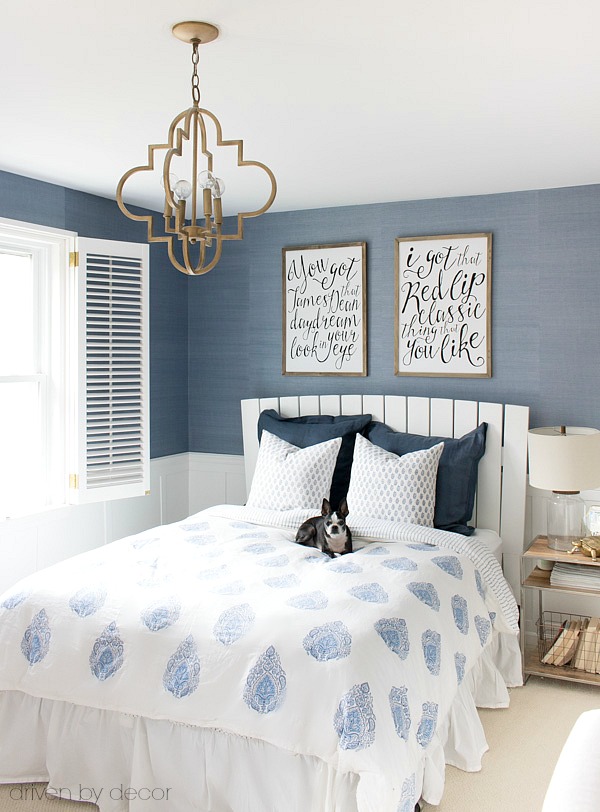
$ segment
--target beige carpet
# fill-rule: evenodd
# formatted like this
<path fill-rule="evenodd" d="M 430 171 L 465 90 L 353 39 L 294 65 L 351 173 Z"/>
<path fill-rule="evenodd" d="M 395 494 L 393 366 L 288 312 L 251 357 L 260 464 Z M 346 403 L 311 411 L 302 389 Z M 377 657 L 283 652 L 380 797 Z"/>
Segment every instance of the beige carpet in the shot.
<path fill-rule="evenodd" d="M 484 757 L 482 770 L 478 773 L 465 773 L 451 767 L 447 767 L 444 799 L 439 807 L 425 805 L 426 812 L 511 812 L 518 809 L 524 812 L 540 812 L 546 788 L 562 746 L 575 721 L 583 711 L 600 707 L 600 693 L 597 687 L 531 677 L 525 687 L 511 690 L 511 707 L 506 710 L 480 710 L 490 749 Z M 97 806 L 45 798 L 43 784 L 0 786 L 0 812 L 94 812 Z"/>
<path fill-rule="evenodd" d="M 451 767 L 447 767 L 445 792 L 442 802 L 438 807 L 424 805 L 424 810 L 442 812 L 511 812 L 540 812 L 548 783 L 564 742 L 577 718 L 584 711 L 600 707 L 600 694 L 598 687 L 531 677 L 524 687 L 511 690 L 511 707 L 501 710 L 481 710 L 480 714 L 490 750 L 483 757 L 482 770 L 477 773 L 466 773 Z"/>

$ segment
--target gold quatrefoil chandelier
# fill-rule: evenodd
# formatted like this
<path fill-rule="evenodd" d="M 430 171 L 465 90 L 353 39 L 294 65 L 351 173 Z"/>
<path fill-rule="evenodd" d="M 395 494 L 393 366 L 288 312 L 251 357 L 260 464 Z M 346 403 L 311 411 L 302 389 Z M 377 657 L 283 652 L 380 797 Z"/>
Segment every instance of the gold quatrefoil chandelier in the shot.
<path fill-rule="evenodd" d="M 200 95 L 198 71 L 199 46 L 215 40 L 220 32 L 210 23 L 189 21 L 173 25 L 172 32 L 179 40 L 192 45 L 192 106 L 175 117 L 169 126 L 168 143 L 148 145 L 148 164 L 130 169 L 121 177 L 117 188 L 116 199 L 120 209 L 129 219 L 147 222 L 148 242 L 167 242 L 170 262 L 184 274 L 201 275 L 213 269 L 220 259 L 224 240 L 242 240 L 245 219 L 263 214 L 272 205 L 277 189 L 275 177 L 270 169 L 262 163 L 245 159 L 243 140 L 223 140 L 221 124 L 213 113 L 200 107 Z M 210 148 L 208 130 L 214 130 L 215 136 L 214 143 L 216 147 L 232 147 L 237 149 L 237 167 L 255 167 L 265 171 L 270 182 L 270 194 L 262 207 L 252 211 L 242 211 L 237 214 L 237 231 L 227 233 L 223 231 L 222 197 L 225 190 L 225 182 L 215 174 L 213 153 Z M 129 210 L 123 200 L 123 186 L 134 174 L 155 171 L 155 155 L 156 151 L 165 151 L 161 179 L 165 194 L 162 231 L 159 230 L 160 215 L 139 215 Z"/>

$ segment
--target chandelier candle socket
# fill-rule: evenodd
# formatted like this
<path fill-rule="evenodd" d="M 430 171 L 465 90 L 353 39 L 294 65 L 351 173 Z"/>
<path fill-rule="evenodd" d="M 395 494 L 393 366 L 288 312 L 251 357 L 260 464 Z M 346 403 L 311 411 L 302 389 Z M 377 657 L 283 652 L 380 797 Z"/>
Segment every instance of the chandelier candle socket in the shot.
<path fill-rule="evenodd" d="M 201 107 L 198 70 L 199 46 L 215 40 L 220 32 L 210 23 L 189 21 L 173 25 L 172 32 L 175 37 L 192 46 L 192 106 L 175 117 L 169 126 L 168 143 L 149 145 L 148 150 L 148 164 L 130 169 L 121 177 L 117 188 L 116 199 L 120 209 L 130 219 L 147 222 L 148 242 L 166 242 L 171 263 L 183 273 L 194 275 L 204 274 L 214 268 L 221 256 L 223 241 L 243 239 L 244 218 L 260 216 L 273 204 L 277 189 L 275 177 L 270 169 L 262 163 L 244 159 L 243 140 L 223 140 L 220 122 L 213 113 Z M 237 149 L 237 167 L 255 167 L 265 172 L 270 184 L 270 193 L 263 206 L 255 210 L 238 212 L 236 232 L 224 232 L 222 197 L 225 191 L 225 182 L 216 176 L 213 164 L 215 159 L 208 134 L 213 128 L 215 133 L 214 146 Z M 163 215 L 138 215 L 129 210 L 123 199 L 123 190 L 127 181 L 135 174 L 155 171 L 155 155 L 157 151 L 165 151 L 160 180 L 165 195 Z M 182 164 L 188 177 L 182 177 L 173 169 Z M 162 218 L 162 231 L 157 227 Z M 176 243 L 181 243 L 180 249 L 176 250 Z"/>
<path fill-rule="evenodd" d="M 578 492 L 600 487 L 600 430 L 590 428 L 561 426 L 531 429 L 528 434 L 529 466 L 529 480 L 532 487 L 552 492 L 547 506 L 548 532 L 548 546 L 557 550 L 570 551 L 574 542 L 586 534 L 583 524 L 585 505 Z"/>

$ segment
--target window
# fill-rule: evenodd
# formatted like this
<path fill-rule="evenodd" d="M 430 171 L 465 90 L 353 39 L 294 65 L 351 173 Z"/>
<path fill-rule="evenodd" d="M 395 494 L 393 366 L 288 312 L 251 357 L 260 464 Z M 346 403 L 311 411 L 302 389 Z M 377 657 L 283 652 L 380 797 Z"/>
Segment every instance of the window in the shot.
<path fill-rule="evenodd" d="M 147 353 L 148 251 L 147 245 L 83 239 L 72 233 L 11 221 L 0 221 L 0 519 L 71 502 L 93 501 L 144 494 L 148 487 L 148 409 Z"/>

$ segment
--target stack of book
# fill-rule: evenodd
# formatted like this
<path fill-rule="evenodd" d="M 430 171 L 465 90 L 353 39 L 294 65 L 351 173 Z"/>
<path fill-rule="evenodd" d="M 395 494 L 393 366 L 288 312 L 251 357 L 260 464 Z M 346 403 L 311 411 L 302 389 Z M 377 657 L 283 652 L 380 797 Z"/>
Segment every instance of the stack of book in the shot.
<path fill-rule="evenodd" d="M 553 586 L 580 588 L 600 591 L 600 563 L 598 567 L 587 565 L 556 562 L 553 568 L 550 577 L 550 584 Z"/>
<path fill-rule="evenodd" d="M 542 659 L 543 664 L 559 666 L 569 665 L 574 668 L 591 673 L 600 673 L 600 618 L 592 617 L 567 620 L 562 624 L 549 649 Z"/>

